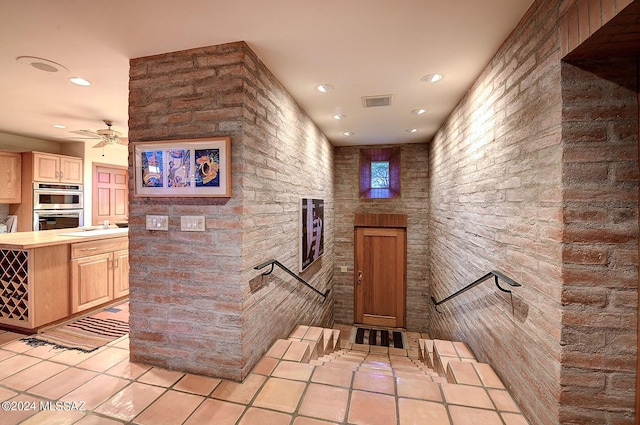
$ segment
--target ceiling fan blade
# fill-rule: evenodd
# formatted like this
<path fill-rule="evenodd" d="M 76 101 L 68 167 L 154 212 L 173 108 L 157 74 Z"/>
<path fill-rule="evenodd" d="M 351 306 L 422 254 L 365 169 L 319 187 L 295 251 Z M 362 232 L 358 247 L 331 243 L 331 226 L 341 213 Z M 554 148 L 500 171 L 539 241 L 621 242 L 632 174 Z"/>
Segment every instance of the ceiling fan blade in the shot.
<path fill-rule="evenodd" d="M 110 142 L 106 140 L 104 140 L 93 146 L 93 148 L 100 148 L 110 144 Z"/>
<path fill-rule="evenodd" d="M 70 133 L 77 134 L 86 138 L 99 139 L 103 137 L 98 134 L 85 129 L 81 129 L 83 130 L 78 130 L 70 131 Z"/>
<path fill-rule="evenodd" d="M 128 145 L 128 138 L 124 137 L 120 137 L 117 143 L 123 145 Z"/>

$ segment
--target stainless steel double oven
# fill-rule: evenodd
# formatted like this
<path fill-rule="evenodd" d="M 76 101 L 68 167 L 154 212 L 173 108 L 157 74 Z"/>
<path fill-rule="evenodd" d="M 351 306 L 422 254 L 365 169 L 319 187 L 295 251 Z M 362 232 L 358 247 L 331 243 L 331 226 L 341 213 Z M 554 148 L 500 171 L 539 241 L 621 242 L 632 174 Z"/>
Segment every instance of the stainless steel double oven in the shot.
<path fill-rule="evenodd" d="M 83 226 L 83 185 L 79 184 L 68 184 L 33 182 L 33 231 L 66 228 L 73 228 Z"/>

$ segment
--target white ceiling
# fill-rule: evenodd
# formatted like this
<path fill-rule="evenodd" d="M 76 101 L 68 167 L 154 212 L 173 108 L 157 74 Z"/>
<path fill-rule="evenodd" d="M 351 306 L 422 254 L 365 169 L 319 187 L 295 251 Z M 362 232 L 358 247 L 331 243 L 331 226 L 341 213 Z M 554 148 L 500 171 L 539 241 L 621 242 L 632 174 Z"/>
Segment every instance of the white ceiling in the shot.
<path fill-rule="evenodd" d="M 4 0 L 0 5 L 0 132 L 61 142 L 60 137 L 73 137 L 72 130 L 104 128 L 103 119 L 114 120 L 114 128 L 126 134 L 128 117 L 128 66 L 131 58 L 243 40 L 247 42 L 320 128 L 335 145 L 417 142 L 428 142 L 529 7 L 533 0 L 110 0 Z M 47 73 L 17 61 L 19 56 L 36 56 L 64 65 L 70 72 Z M 391 107 L 363 108 L 360 97 L 393 94 Z M 437 84 L 422 83 L 421 76 L 440 72 L 445 78 Z M 92 82 L 92 87 L 77 87 L 67 80 L 73 76 L 81 76 Z M 328 83 L 336 87 L 331 93 L 321 94 L 313 90 L 318 83 Z M 409 113 L 416 108 L 426 108 L 429 112 L 420 116 Z M 336 112 L 347 117 L 339 121 L 332 118 Z M 53 129 L 52 124 L 65 124 L 67 129 Z M 350 137 L 343 136 L 344 130 L 356 133 Z M 418 128 L 418 133 L 407 133 L 409 128 Z"/>

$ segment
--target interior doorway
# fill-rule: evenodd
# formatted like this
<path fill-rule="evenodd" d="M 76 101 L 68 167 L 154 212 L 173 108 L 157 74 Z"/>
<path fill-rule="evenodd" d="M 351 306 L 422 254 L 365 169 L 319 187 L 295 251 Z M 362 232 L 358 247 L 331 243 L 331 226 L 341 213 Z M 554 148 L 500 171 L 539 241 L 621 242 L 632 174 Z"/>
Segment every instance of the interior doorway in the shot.
<path fill-rule="evenodd" d="M 118 221 L 124 221 L 128 219 L 128 168 L 123 166 L 93 163 L 92 178 L 93 183 L 92 192 L 92 223 L 95 225 L 100 225 L 106 220 L 112 223 Z"/>
<path fill-rule="evenodd" d="M 355 227 L 355 323 L 366 325 L 396 328 L 401 328 L 405 327 L 406 299 L 406 227 Z"/>

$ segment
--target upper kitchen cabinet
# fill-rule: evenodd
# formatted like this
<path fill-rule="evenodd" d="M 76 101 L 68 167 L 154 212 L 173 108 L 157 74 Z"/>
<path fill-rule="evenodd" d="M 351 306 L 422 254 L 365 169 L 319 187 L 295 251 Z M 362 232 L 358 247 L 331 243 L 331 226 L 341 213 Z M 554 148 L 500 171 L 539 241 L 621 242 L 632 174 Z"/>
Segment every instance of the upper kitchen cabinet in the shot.
<path fill-rule="evenodd" d="M 83 162 L 82 158 L 71 157 L 67 156 L 46 153 L 34 152 L 29 152 L 22 155 L 29 156 L 29 161 L 32 165 L 33 175 L 32 180 L 36 182 L 48 182 L 71 183 L 81 184 L 83 180 Z M 24 161 L 27 162 L 27 157 Z"/>
<path fill-rule="evenodd" d="M 0 151 L 0 204 L 17 204 L 21 203 L 21 153 Z"/>

